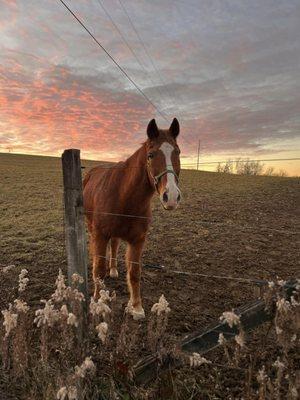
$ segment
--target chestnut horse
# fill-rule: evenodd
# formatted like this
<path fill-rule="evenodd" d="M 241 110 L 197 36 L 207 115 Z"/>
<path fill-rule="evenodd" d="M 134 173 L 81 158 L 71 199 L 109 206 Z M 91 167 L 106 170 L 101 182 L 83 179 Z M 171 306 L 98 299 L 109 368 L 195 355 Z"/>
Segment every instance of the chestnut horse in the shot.
<path fill-rule="evenodd" d="M 180 129 L 178 121 L 175 117 L 170 127 L 166 130 L 159 129 L 154 118 L 149 123 L 147 129 L 148 140 L 131 156 L 124 162 L 119 163 L 110 168 L 96 167 L 90 170 L 84 178 L 84 206 L 88 224 L 93 262 L 94 296 L 96 300 L 99 296 L 100 284 L 99 280 L 104 280 L 106 273 L 106 249 L 110 240 L 110 253 L 109 268 L 111 277 L 117 277 L 117 255 L 120 239 L 127 242 L 126 260 L 128 289 L 130 294 L 128 310 L 136 320 L 145 317 L 140 294 L 141 258 L 144 245 L 151 218 L 151 200 L 156 190 L 159 195 L 161 202 L 165 210 L 175 210 L 180 200 L 180 191 L 177 185 L 180 171 L 180 151 L 176 141 Z"/>

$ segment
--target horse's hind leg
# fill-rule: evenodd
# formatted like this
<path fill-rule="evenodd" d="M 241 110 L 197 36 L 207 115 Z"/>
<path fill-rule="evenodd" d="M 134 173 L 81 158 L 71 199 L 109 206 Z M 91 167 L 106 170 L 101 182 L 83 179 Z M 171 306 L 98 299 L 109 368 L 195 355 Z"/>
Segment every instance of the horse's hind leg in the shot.
<path fill-rule="evenodd" d="M 98 300 L 99 294 L 101 287 L 101 283 L 100 281 L 105 279 L 106 273 L 106 252 L 108 241 L 107 239 L 97 232 L 92 235 L 92 240 L 93 242 L 91 247 L 92 251 L 93 261 L 93 270 L 94 292 L 94 298 Z"/>
<path fill-rule="evenodd" d="M 110 270 L 110 277 L 115 278 L 119 277 L 118 276 L 117 263 L 117 259 L 118 251 L 120 243 L 120 239 L 116 238 L 111 238 L 110 249 L 110 262 L 109 266 Z"/>
<path fill-rule="evenodd" d="M 130 299 L 128 305 L 128 310 L 132 315 L 135 320 L 141 319 L 145 317 L 145 313 L 142 304 L 140 292 L 141 266 L 141 257 L 145 238 L 137 242 L 128 244 L 126 255 L 127 277 L 128 288 L 130 293 Z"/>

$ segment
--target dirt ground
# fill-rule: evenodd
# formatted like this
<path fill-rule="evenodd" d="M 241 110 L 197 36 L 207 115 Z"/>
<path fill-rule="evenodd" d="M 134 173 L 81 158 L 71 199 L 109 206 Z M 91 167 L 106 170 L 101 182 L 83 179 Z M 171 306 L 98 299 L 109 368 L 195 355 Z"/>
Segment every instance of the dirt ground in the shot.
<path fill-rule="evenodd" d="M 291 178 L 241 176 L 183 170 L 180 178 L 183 200 L 179 209 L 173 212 L 164 211 L 156 198 L 153 204 L 153 221 L 143 259 L 144 264 L 159 264 L 165 267 L 163 271 L 144 269 L 142 286 L 145 308 L 147 312 L 151 306 L 163 292 L 169 302 L 172 310 L 170 325 L 179 336 L 197 327 L 205 325 L 226 309 L 238 306 L 254 296 L 252 286 L 224 280 L 217 280 L 173 274 L 171 270 L 227 276 L 271 279 L 277 276 L 284 278 L 299 277 L 299 252 L 300 202 L 299 179 Z M 61 163 L 58 158 L 0 154 L 1 213 L 0 218 L 1 240 L 1 264 L 27 268 L 30 272 L 33 302 L 46 297 L 51 291 L 59 268 L 66 267 L 64 247 Z M 120 302 L 125 304 L 127 300 L 124 263 L 119 266 L 120 276 L 116 282 L 111 279 L 107 279 L 107 286 L 116 289 Z M 85 160 L 82 164 L 88 168 L 96 163 Z M 10 288 L 0 287 L 4 290 L 11 292 Z M 0 302 L 8 301 L 1 296 Z"/>
<path fill-rule="evenodd" d="M 300 277 L 299 258 L 300 198 L 299 179 L 293 178 L 238 176 L 199 171 L 183 170 L 179 179 L 184 198 L 179 209 L 173 212 L 164 211 L 156 198 L 153 204 L 153 221 L 143 258 L 144 264 L 159 264 L 164 266 L 163 270 L 143 269 L 142 294 L 147 315 L 151 307 L 163 293 L 170 304 L 171 310 L 169 325 L 169 332 L 179 338 L 212 322 L 224 311 L 239 306 L 255 297 L 253 286 L 223 279 L 213 279 L 196 276 L 182 276 L 171 271 L 178 270 L 194 273 L 264 279 Z M 15 265 L 15 280 L 0 277 L 0 309 L 4 308 L 15 293 L 17 277 L 21 267 L 29 269 L 30 285 L 30 304 L 39 304 L 40 299 L 47 298 L 52 291 L 59 267 L 66 271 L 64 241 L 61 161 L 57 158 L 4 154 L 0 154 L 0 203 L 1 207 L 0 222 L 0 268 L 11 264 Z M 119 266 L 119 277 L 117 281 L 107 278 L 107 288 L 116 290 L 120 319 L 128 299 L 125 277 L 125 268 L 123 262 Z M 94 162 L 84 160 L 83 165 L 88 168 L 94 166 Z"/>

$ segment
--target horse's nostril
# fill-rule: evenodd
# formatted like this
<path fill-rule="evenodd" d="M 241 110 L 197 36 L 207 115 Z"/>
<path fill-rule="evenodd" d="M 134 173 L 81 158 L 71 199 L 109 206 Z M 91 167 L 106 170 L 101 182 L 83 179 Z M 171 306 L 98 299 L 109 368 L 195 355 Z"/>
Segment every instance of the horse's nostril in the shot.
<path fill-rule="evenodd" d="M 168 196 L 166 192 L 164 192 L 163 195 L 163 200 L 166 204 L 168 201 Z"/>
<path fill-rule="evenodd" d="M 177 199 L 177 202 L 180 202 L 181 198 L 181 196 L 179 192 Z"/>

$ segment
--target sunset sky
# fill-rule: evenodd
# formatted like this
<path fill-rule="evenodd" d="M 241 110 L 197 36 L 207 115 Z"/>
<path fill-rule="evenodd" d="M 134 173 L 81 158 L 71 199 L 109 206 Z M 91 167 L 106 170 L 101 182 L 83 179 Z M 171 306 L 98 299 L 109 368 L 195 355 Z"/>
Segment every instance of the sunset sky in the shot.
<path fill-rule="evenodd" d="M 259 159 L 300 157 L 300 0 L 292 0 L 75 0 L 66 2 L 166 118 L 167 123 L 125 77 L 58 0 L 0 0 L 0 152 L 24 153 L 60 156 L 64 148 L 81 148 L 83 158 L 103 160 L 120 160 L 131 154 L 145 138 L 147 122 L 155 116 L 160 127 L 167 127 L 175 115 L 181 124 L 180 143 L 183 163 L 195 163 L 199 138 L 201 142 L 201 161 L 223 160 L 228 158 L 245 157 Z M 276 168 L 284 168 L 291 175 L 300 175 L 300 161 L 270 163 Z M 121 32 L 132 50 L 127 47 L 119 32 Z M 108 15 L 110 15 L 118 29 L 113 25 Z"/>

